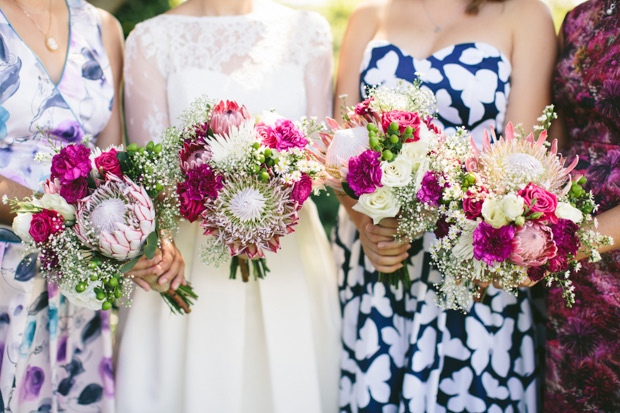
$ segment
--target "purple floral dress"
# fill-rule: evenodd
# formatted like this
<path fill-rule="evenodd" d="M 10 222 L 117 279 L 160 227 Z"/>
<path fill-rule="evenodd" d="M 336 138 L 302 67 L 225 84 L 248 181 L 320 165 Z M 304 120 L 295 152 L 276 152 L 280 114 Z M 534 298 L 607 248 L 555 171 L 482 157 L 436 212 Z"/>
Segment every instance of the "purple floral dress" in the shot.
<path fill-rule="evenodd" d="M 620 3 L 616 0 L 591 0 L 577 7 L 567 15 L 563 28 L 564 46 L 555 72 L 554 95 L 558 107 L 566 120 L 571 143 L 567 155 L 569 159 L 579 155 L 578 171 L 588 177 L 587 189 L 592 190 L 601 206 L 601 212 L 620 204 Z M 602 263 L 584 265 L 583 270 L 573 278 L 577 303 L 571 308 L 565 308 L 560 290 L 551 290 L 548 300 L 547 362 L 545 404 L 546 411 L 579 412 L 589 411 L 604 412 L 620 412 L 620 250 L 603 255 Z"/>
<path fill-rule="evenodd" d="M 15 234 L 7 226 L 0 226 L 0 412 L 105 412 L 113 410 L 113 391 L 110 328 L 107 314 L 73 306 L 58 291 L 54 285 L 48 285 L 38 272 L 35 260 L 24 258 L 24 250 Z M 79 142 L 86 136 L 92 136 L 92 142 L 109 121 L 114 93 L 111 70 L 101 39 L 101 25 L 98 11 L 83 0 L 67 0 L 70 16 L 70 41 L 64 70 L 59 82 L 55 84 L 33 51 L 24 43 L 0 9 L 0 175 L 33 189 L 38 190 L 41 182 L 49 176 L 49 166 L 35 161 L 35 154 L 47 149 L 47 140 L 40 131 L 48 131 L 61 143 Z"/>

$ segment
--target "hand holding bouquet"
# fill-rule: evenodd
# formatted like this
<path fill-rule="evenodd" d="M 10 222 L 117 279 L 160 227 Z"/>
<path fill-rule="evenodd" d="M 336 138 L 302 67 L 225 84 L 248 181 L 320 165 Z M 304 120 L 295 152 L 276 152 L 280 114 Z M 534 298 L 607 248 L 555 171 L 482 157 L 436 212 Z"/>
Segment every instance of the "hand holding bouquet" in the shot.
<path fill-rule="evenodd" d="M 595 259 L 599 258 L 596 248 L 611 241 L 595 232 L 596 222 L 591 214 L 597 209 L 592 197 L 581 188 L 586 178 L 577 178 L 571 181 L 570 173 L 578 160 L 565 167 L 565 161 L 557 152 L 557 141 L 553 142 L 550 150 L 545 146 L 546 130 L 536 139 L 532 133 L 527 138 L 516 136 L 510 123 L 503 137 L 491 144 L 487 133 L 481 151 L 472 143 L 472 153 L 463 170 L 452 178 L 455 186 L 443 226 L 443 236 L 432 246 L 432 256 L 444 277 L 440 287 L 440 304 L 446 308 L 465 309 L 473 298 L 478 298 L 478 283 L 493 283 L 512 293 L 527 280 L 536 282 L 546 279 L 549 285 L 555 281 L 562 287 L 569 306 L 574 302 L 570 278 L 571 271 L 580 268 L 575 258 L 579 249 Z"/>
<path fill-rule="evenodd" d="M 306 134 L 301 126 L 270 112 L 258 118 L 251 117 L 246 108 L 234 102 L 223 101 L 215 105 L 204 97 L 195 102 L 182 116 L 183 126 L 181 130 L 174 128 L 168 130 L 164 138 L 165 145 L 176 149 L 179 159 L 179 179 L 177 190 L 181 215 L 191 222 L 198 220 L 207 236 L 202 258 L 206 264 L 218 264 L 232 256 L 230 275 L 233 280 L 240 269 L 244 283 L 249 280 L 251 267 L 255 279 L 264 277 L 268 271 L 264 251 L 278 252 L 280 245 L 279 239 L 292 232 L 299 219 L 298 213 L 314 187 L 320 184 L 323 168 L 311 155 Z"/>
<path fill-rule="evenodd" d="M 24 201 L 13 201 L 13 210 L 17 215 L 13 223 L 14 231 L 30 249 L 40 251 L 41 271 L 48 280 L 57 284 L 63 294 L 74 304 L 94 309 L 109 310 L 115 300 L 130 297 L 132 283 L 127 283 L 124 273 L 129 272 L 142 255 L 152 259 L 159 244 L 159 231 L 173 231 L 176 225 L 171 203 L 160 195 L 169 183 L 164 165 L 161 161 L 162 146 L 149 143 L 146 148 L 129 147 L 126 152 L 121 148 L 111 147 L 104 151 L 90 148 L 84 144 L 72 144 L 61 148 L 53 147 L 56 153 L 51 160 L 51 178 L 43 185 L 43 196 L 36 195 Z M 154 276 L 150 283 L 171 306 L 172 310 L 188 312 L 195 295 L 189 286 L 182 286 L 175 292 L 168 285 L 161 289 Z"/>
<path fill-rule="evenodd" d="M 455 138 L 448 138 L 436 127 L 432 125 L 429 108 L 434 102 L 432 96 L 416 84 L 393 89 L 382 87 L 369 91 L 369 98 L 353 108 L 347 108 L 344 117 L 344 126 L 340 127 L 334 120 L 328 120 L 332 131 L 322 134 L 324 146 L 323 158 L 329 178 L 327 183 L 338 191 L 342 191 L 358 201 L 352 208 L 370 217 L 377 226 L 383 218 L 398 218 L 397 238 L 404 242 L 417 238 L 427 231 L 433 230 L 438 219 L 444 191 L 451 187 L 445 171 L 460 166 L 458 148 L 449 144 Z M 402 280 L 407 287 L 410 281 L 405 261 L 402 268 L 393 274 L 379 274 L 385 279 L 396 285 Z"/>

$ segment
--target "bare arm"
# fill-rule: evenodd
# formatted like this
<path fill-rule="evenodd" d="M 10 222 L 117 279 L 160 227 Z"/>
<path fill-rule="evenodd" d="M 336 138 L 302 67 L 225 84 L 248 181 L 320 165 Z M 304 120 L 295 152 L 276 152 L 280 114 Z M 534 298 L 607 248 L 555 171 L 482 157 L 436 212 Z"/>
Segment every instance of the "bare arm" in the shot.
<path fill-rule="evenodd" d="M 109 13 L 99 9 L 102 23 L 102 38 L 103 44 L 109 59 L 113 76 L 114 88 L 114 99 L 110 121 L 98 136 L 97 141 L 97 146 L 104 149 L 112 145 L 118 145 L 123 143 L 123 127 L 121 113 L 121 87 L 123 60 L 123 35 L 121 27 L 118 21 Z"/>

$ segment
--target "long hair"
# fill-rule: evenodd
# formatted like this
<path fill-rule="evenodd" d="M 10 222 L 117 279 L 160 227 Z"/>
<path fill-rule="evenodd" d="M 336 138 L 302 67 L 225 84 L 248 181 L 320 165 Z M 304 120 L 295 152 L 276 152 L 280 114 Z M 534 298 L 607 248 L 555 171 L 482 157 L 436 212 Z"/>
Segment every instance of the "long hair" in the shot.
<path fill-rule="evenodd" d="M 471 0 L 469 4 L 466 9 L 466 13 L 469 14 L 477 14 L 484 5 L 485 4 L 490 1 L 500 2 L 507 1 L 505 0 Z"/>

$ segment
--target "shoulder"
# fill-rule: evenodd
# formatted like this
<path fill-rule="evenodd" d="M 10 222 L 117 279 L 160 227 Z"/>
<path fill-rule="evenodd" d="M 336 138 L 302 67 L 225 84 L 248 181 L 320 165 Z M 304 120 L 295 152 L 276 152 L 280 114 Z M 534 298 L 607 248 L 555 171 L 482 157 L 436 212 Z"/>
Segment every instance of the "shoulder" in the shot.
<path fill-rule="evenodd" d="M 546 28 L 553 27 L 553 20 L 550 8 L 540 0 L 507 0 L 505 3 L 505 14 L 515 27 L 519 27 L 525 29 L 531 29 L 532 27 L 539 26 L 542 28 Z"/>
<path fill-rule="evenodd" d="M 170 36 L 170 28 L 172 23 L 171 16 L 163 14 L 149 19 L 137 24 L 128 36 L 126 41 L 127 49 L 137 44 L 146 47 L 156 47 L 167 38 Z"/>
<path fill-rule="evenodd" d="M 355 8 L 349 19 L 349 24 L 362 25 L 374 26 L 378 24 L 381 16 L 385 13 L 385 9 L 389 2 L 385 0 L 365 0 Z"/>
<path fill-rule="evenodd" d="M 100 18 L 103 37 L 107 37 L 117 39 L 119 42 L 122 41 L 123 36 L 123 32 L 122 27 L 120 23 L 112 14 L 105 10 L 101 9 L 97 9 Z"/>

